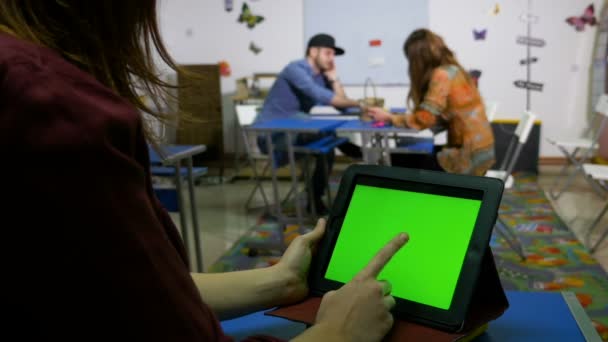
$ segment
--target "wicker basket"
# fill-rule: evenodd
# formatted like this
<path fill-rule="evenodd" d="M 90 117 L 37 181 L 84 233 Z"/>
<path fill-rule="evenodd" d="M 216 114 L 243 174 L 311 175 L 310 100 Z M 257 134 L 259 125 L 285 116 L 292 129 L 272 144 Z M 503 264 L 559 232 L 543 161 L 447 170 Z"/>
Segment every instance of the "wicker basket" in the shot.
<path fill-rule="evenodd" d="M 383 107 L 385 102 L 383 98 L 377 97 L 376 91 L 376 87 L 371 78 L 367 78 L 364 85 L 364 97 L 362 101 L 365 107 Z M 367 113 L 367 109 L 363 108 L 360 119 L 363 121 L 372 121 L 372 119 Z M 372 87 L 373 97 L 368 96 L 368 87 Z"/>

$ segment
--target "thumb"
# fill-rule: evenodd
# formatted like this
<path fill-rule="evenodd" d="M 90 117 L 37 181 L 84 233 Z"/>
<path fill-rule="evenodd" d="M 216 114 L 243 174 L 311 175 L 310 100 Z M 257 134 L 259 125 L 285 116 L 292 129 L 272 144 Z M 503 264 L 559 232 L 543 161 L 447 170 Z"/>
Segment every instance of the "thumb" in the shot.
<path fill-rule="evenodd" d="M 335 295 L 336 291 L 337 290 L 332 290 L 327 292 L 326 292 L 324 296 L 323 295 L 323 299 L 328 299 Z"/>
<path fill-rule="evenodd" d="M 303 236 L 310 243 L 314 243 L 321 239 L 325 232 L 326 225 L 326 221 L 324 218 L 320 218 L 317 222 L 317 224 L 313 230 Z"/>

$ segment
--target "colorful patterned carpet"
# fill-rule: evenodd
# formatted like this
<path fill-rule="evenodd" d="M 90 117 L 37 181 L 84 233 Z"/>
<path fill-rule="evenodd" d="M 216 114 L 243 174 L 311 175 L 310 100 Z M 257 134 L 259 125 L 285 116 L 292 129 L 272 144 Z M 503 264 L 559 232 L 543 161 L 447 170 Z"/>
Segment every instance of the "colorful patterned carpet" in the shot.
<path fill-rule="evenodd" d="M 505 222 L 515 229 L 524 246 L 528 259 L 523 263 L 501 238 L 493 235 L 491 245 L 504 288 L 508 290 L 533 291 L 574 291 L 603 339 L 608 342 L 608 275 L 558 216 L 543 192 L 538 186 L 534 175 L 518 175 L 513 189 L 506 191 L 501 204 L 500 215 Z M 210 272 L 221 272 L 264 267 L 277 263 L 283 250 L 279 230 L 283 231 L 283 238 L 287 244 L 306 229 L 295 226 L 288 226 L 283 229 L 270 217 L 262 217 L 257 224 L 211 267 Z M 338 184 L 334 181 L 334 189 Z"/>

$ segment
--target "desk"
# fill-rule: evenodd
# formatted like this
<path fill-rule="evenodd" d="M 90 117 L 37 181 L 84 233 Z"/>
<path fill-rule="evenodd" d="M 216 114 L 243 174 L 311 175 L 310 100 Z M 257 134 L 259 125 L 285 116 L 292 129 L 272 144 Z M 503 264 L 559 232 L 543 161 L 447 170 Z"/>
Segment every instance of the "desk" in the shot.
<path fill-rule="evenodd" d="M 277 217 L 281 220 L 283 219 L 281 210 L 280 199 L 278 191 L 276 170 L 274 156 L 274 147 L 272 143 L 272 133 L 282 133 L 286 134 L 287 148 L 291 175 L 292 189 L 297 189 L 297 178 L 295 166 L 295 156 L 294 147 L 291 142 L 295 140 L 295 134 L 302 133 L 306 133 L 317 134 L 321 133 L 332 132 L 338 127 L 344 124 L 345 120 L 321 120 L 297 118 L 288 118 L 284 119 L 277 119 L 259 122 L 253 124 L 245 129 L 251 131 L 265 134 L 270 161 L 273 187 L 273 195 L 275 203 L 275 209 Z M 296 195 L 296 211 L 297 223 L 302 225 L 303 221 L 302 209 Z"/>
<path fill-rule="evenodd" d="M 188 227 L 185 215 L 182 194 L 182 185 L 181 164 L 185 159 L 187 166 L 187 175 L 188 189 L 190 201 L 191 219 L 192 217 L 194 243 L 196 263 L 195 270 L 201 272 L 203 271 L 203 264 L 197 210 L 196 206 L 193 173 L 193 156 L 202 153 L 206 151 L 206 145 L 170 145 L 168 146 L 161 146 L 161 150 L 158 154 L 154 149 L 149 148 L 150 160 L 150 165 L 172 165 L 175 169 L 175 179 L 178 201 L 181 229 L 185 246 L 189 250 L 190 248 Z"/>
<path fill-rule="evenodd" d="M 405 153 L 419 153 L 421 152 L 411 151 L 406 148 L 398 147 L 393 148 L 389 147 L 388 140 L 389 134 L 402 133 L 413 136 L 417 136 L 421 133 L 419 131 L 411 128 L 404 128 L 392 126 L 374 127 L 372 122 L 366 122 L 358 120 L 352 120 L 345 123 L 336 129 L 336 133 L 361 133 L 362 139 L 362 149 L 364 162 L 371 164 L 377 163 L 371 159 L 371 152 L 376 151 L 380 151 L 386 165 L 390 165 L 390 151 Z M 382 137 L 377 146 L 374 145 L 373 138 L 374 135 Z"/>
<path fill-rule="evenodd" d="M 584 312 L 575 308 L 570 309 L 568 303 L 577 298 L 570 293 L 550 292 L 530 292 L 506 291 L 510 306 L 503 316 L 494 321 L 490 322 L 488 331 L 473 341 L 480 342 L 490 342 L 507 341 L 511 342 L 540 341 L 571 342 L 586 341 L 582 331 L 592 330 L 586 337 L 588 341 L 601 341 L 599 335 L 592 327 L 592 323 Z M 307 326 L 303 324 L 275 317 L 265 316 L 262 311 L 239 318 L 220 322 L 226 334 L 233 336 L 237 340 L 256 334 L 266 334 L 285 339 L 289 339 L 303 332 Z M 572 305 L 580 306 L 577 302 Z"/>

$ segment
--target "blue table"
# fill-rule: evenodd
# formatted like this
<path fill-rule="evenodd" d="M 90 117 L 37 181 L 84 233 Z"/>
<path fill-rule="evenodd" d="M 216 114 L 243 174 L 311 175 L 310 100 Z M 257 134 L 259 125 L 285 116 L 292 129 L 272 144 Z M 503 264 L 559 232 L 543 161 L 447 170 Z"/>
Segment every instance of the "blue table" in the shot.
<path fill-rule="evenodd" d="M 187 249 L 190 250 L 190 242 L 187 222 L 184 210 L 182 195 L 182 181 L 183 173 L 181 165 L 185 160 L 187 168 L 186 176 L 190 201 L 190 208 L 193 227 L 193 231 L 196 265 L 194 269 L 199 272 L 203 272 L 203 262 L 198 221 L 198 213 L 195 200 L 194 179 L 193 156 L 206 151 L 206 145 L 169 145 L 165 146 L 159 146 L 160 150 L 157 151 L 151 147 L 149 148 L 150 164 L 153 165 L 170 166 L 174 168 L 174 173 L 179 211 L 182 236 Z M 160 169 L 164 173 L 167 169 Z"/>
<path fill-rule="evenodd" d="M 528 292 L 506 291 L 510 306 L 503 316 L 490 324 L 488 331 L 474 341 L 481 342 L 508 341 L 548 341 L 563 342 L 590 341 L 602 341 L 589 318 L 572 292 Z"/>
<path fill-rule="evenodd" d="M 410 128 L 396 127 L 388 124 L 381 127 L 375 127 L 372 122 L 368 122 L 359 120 L 355 120 L 347 122 L 336 129 L 336 133 L 360 133 L 363 141 L 362 146 L 363 157 L 365 162 L 370 164 L 377 163 L 370 158 L 373 151 L 380 151 L 386 165 L 390 165 L 390 153 L 431 153 L 420 149 L 403 147 L 390 147 L 388 142 L 390 134 L 394 134 L 399 133 L 414 137 L 420 137 L 420 131 Z M 373 139 L 375 135 L 376 139 Z"/>
<path fill-rule="evenodd" d="M 294 141 L 295 134 L 302 133 L 308 133 L 315 134 L 335 131 L 337 127 L 343 125 L 346 121 L 342 120 L 324 119 L 318 120 L 314 119 L 296 118 L 288 118 L 284 119 L 277 119 L 257 122 L 247 127 L 247 131 L 257 132 L 265 135 L 268 148 L 268 153 L 270 160 L 270 165 L 275 166 L 274 153 L 274 147 L 271 140 L 272 133 L 280 132 L 286 134 L 286 141 L 290 142 Z M 292 189 L 297 189 L 297 181 L 294 146 L 289 143 L 287 145 L 292 185 Z M 283 220 L 277 183 L 276 169 L 271 167 L 272 181 L 276 215 Z M 298 224 L 302 225 L 303 221 L 302 209 L 299 202 L 296 197 L 296 215 Z"/>
<path fill-rule="evenodd" d="M 295 132 L 300 133 L 313 133 L 332 132 L 338 127 L 344 124 L 346 120 L 331 119 L 333 120 L 314 119 L 292 118 L 287 118 L 283 119 L 277 119 L 259 122 L 255 123 L 249 127 L 250 130 L 265 131 Z"/>
<path fill-rule="evenodd" d="M 509 309 L 497 320 L 490 322 L 488 331 L 473 341 L 480 342 L 496 342 L 500 341 L 525 342 L 552 341 L 559 342 L 600 341 L 599 336 L 592 326 L 591 322 L 572 293 L 548 292 L 530 292 L 506 291 L 510 305 Z M 233 336 L 237 340 L 256 334 L 265 334 L 285 339 L 289 339 L 303 332 L 307 327 L 303 324 L 275 317 L 265 316 L 262 311 L 239 318 L 220 322 L 226 334 Z M 588 332 L 586 336 L 582 335 L 584 331 Z M 568 305 L 574 305 L 573 310 Z"/>

